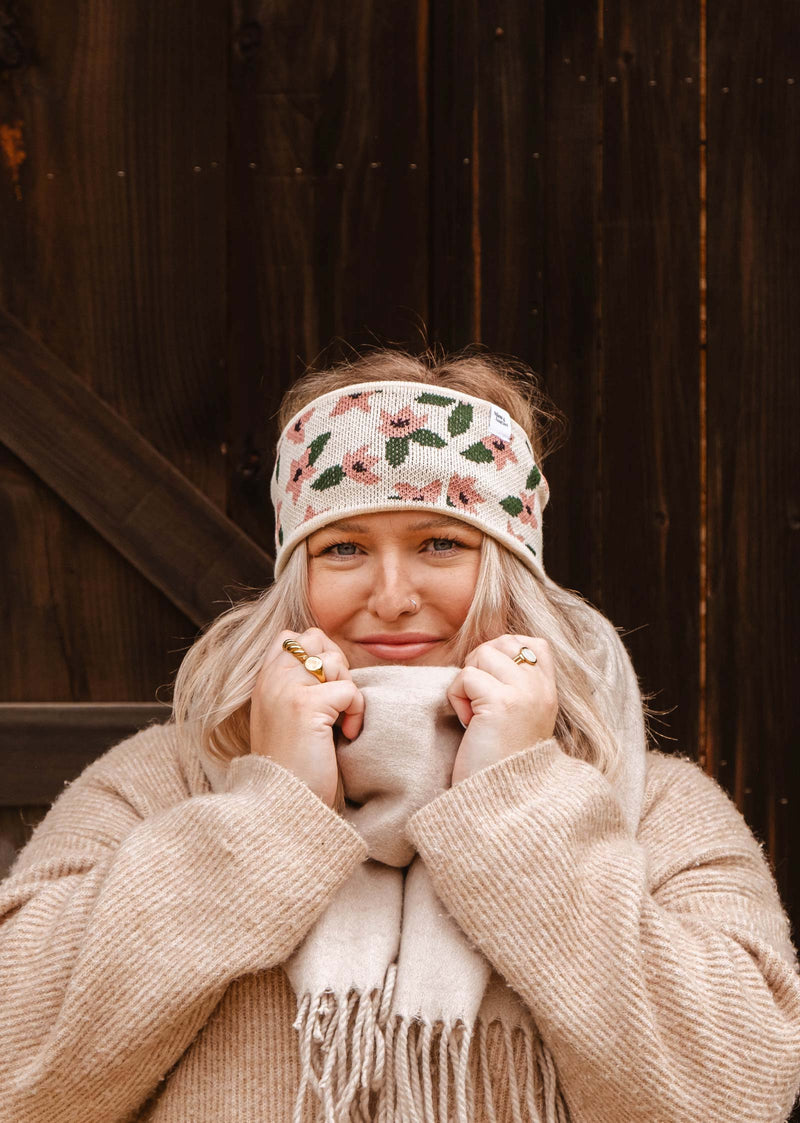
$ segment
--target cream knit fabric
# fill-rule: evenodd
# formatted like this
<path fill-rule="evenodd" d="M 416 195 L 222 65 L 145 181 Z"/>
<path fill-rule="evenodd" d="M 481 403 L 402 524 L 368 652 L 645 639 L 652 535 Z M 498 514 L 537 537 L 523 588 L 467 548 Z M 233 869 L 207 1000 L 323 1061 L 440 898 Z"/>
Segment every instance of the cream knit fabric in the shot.
<path fill-rule="evenodd" d="M 298 542 L 328 523 L 357 513 L 419 509 L 431 510 L 466 521 L 499 540 L 531 569 L 543 577 L 542 514 L 549 497 L 548 483 L 533 459 L 531 444 L 524 430 L 504 411 L 488 401 L 460 392 L 418 382 L 387 381 L 357 384 L 317 397 L 288 423 L 278 440 L 276 464 L 271 483 L 271 496 L 276 515 L 276 578 Z"/>
<path fill-rule="evenodd" d="M 285 969 L 299 999 L 298 1029 L 303 1068 L 295 1119 L 309 1091 L 319 1102 L 319 1119 L 333 1123 L 393 1119 L 398 1109 L 402 1119 L 468 1122 L 474 1117 L 474 1085 L 469 1080 L 468 1058 L 474 1036 L 485 1033 L 488 1024 L 479 1014 L 491 972 L 490 962 L 472 945 L 438 899 L 428 870 L 405 830 L 412 815 L 447 789 L 463 731 L 445 695 L 459 668 L 391 665 L 354 669 L 352 674 L 365 699 L 364 727 L 357 739 L 340 743 L 337 753 L 347 802 L 344 814 L 368 844 L 368 858 L 342 887 Z M 621 759 L 615 791 L 623 820 L 635 834 L 643 800 L 646 744 L 638 684 L 626 652 L 610 624 L 597 613 L 593 657 L 599 673 L 606 674 L 619 705 L 612 734 Z M 552 1057 L 538 1041 L 532 1020 L 506 989 L 492 1006 L 491 1016 L 509 1034 L 520 1033 L 530 1065 L 524 1081 L 529 1089 L 552 1068 Z M 540 1123 L 540 1108 L 532 1097 L 520 1106 L 525 1123 Z M 558 1102 L 542 1105 L 545 1123 L 559 1123 Z M 486 1108 L 493 1110 L 491 1088 L 486 1088 Z M 434 1058 L 438 1059 L 438 1081 L 433 1082 Z"/>
<path fill-rule="evenodd" d="M 573 1123 L 780 1123 L 788 1114 L 800 1073 L 800 988 L 785 920 L 764 856 L 728 797 L 690 762 L 650 752 L 639 835 L 625 827 L 614 789 L 595 768 L 566 756 L 553 739 L 497 763 L 437 797 L 413 815 L 408 832 L 447 911 L 494 968 L 484 1001 L 488 1029 L 470 1054 L 470 1078 L 476 1087 L 476 1123 L 513 1123 L 531 1100 L 543 1116 L 547 1102 Z M 108 753 L 65 790 L 0 888 L 0 1118 L 3 1123 L 283 1123 L 291 1118 L 300 1070 L 295 1030 L 296 1002 L 282 967 L 365 856 L 367 846 L 351 825 L 320 802 L 303 783 L 268 759 L 248 755 L 232 762 L 224 791 L 214 795 L 197 755 L 180 751 L 173 727 L 151 727 Z M 531 1087 L 524 1043 L 490 1020 L 492 996 L 510 986 L 552 1056 L 553 1069 Z M 487 1085 L 492 1089 L 494 1115 L 485 1106 Z"/>

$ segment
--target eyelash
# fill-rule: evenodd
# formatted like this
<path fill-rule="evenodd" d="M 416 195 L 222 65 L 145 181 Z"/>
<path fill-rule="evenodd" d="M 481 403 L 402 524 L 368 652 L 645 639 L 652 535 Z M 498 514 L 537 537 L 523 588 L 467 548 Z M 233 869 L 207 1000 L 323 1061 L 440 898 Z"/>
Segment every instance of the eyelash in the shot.
<path fill-rule="evenodd" d="M 338 555 L 334 553 L 337 547 L 345 545 L 352 545 L 358 548 L 358 544 L 348 540 L 344 540 L 330 544 L 321 550 L 317 556 L 322 556 L 327 555 L 342 558 L 350 558 L 356 556 L 355 554 L 343 555 Z M 450 542 L 454 548 L 466 548 L 466 544 L 462 541 L 454 538 L 433 538 L 426 541 L 427 543 L 442 542 Z M 435 556 L 446 557 L 454 556 L 455 550 L 451 549 L 446 551 L 437 551 L 431 550 L 430 553 Z"/>

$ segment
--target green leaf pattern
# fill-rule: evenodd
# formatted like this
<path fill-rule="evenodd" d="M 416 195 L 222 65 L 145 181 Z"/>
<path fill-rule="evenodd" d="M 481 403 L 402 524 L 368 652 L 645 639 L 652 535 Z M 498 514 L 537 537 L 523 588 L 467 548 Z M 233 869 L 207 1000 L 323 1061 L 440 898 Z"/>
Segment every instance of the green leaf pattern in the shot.
<path fill-rule="evenodd" d="M 309 447 L 309 458 L 308 463 L 313 466 L 333 433 L 330 431 L 320 435 L 313 440 Z"/>
<path fill-rule="evenodd" d="M 449 443 L 430 428 L 421 428 L 402 436 L 386 438 L 385 459 L 391 468 L 399 468 L 408 458 L 412 442 L 424 448 L 443 449 Z M 469 432 L 474 420 L 474 409 L 472 405 L 449 396 L 423 392 L 414 399 L 417 404 L 441 407 L 453 407 L 447 418 L 447 430 L 451 439 Z M 349 476 L 341 464 L 332 464 L 309 482 L 312 489 L 318 492 L 337 486 Z M 468 445 L 459 455 L 476 464 L 491 464 L 495 457 L 483 438 Z M 316 436 L 307 447 L 307 464 L 313 466 L 322 454 L 334 432 L 330 430 Z M 510 494 L 499 501 L 499 506 L 512 518 L 517 519 L 525 508 L 523 502 L 524 492 L 516 495 Z M 525 487 L 528 492 L 536 491 L 543 479 L 540 469 L 535 464 L 527 475 Z M 283 528 L 279 526 L 277 534 L 279 545 L 283 543 L 284 535 Z M 279 478 L 281 460 L 277 457 L 274 479 Z M 445 494 L 446 506 L 455 508 L 449 496 Z M 527 549 L 536 557 L 538 552 L 526 542 Z M 532 455 L 528 440 L 524 445 Z M 526 516 L 520 521 L 529 522 L 530 518 Z M 399 495 L 393 495 L 389 498 L 400 499 Z M 349 479 L 356 479 L 350 472 Z"/>
<path fill-rule="evenodd" d="M 466 403 L 461 403 L 454 408 L 448 419 L 448 430 L 451 436 L 457 436 L 467 432 L 471 425 L 473 418 L 473 405 Z"/>
<path fill-rule="evenodd" d="M 311 483 L 311 487 L 315 490 L 322 491 L 338 484 L 345 478 L 345 473 L 343 469 L 340 465 L 332 465 L 324 471 Z"/>

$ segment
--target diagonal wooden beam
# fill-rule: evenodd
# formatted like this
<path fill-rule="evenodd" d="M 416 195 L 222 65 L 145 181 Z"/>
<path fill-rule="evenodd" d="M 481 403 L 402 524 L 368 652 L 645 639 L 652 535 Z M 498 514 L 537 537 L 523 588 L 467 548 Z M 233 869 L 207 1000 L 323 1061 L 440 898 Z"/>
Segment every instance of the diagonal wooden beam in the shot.
<path fill-rule="evenodd" d="M 195 623 L 202 625 L 216 615 L 226 587 L 240 585 L 262 587 L 272 579 L 272 559 L 109 406 L 11 315 L 0 309 L 0 440 L 5 444 Z"/>

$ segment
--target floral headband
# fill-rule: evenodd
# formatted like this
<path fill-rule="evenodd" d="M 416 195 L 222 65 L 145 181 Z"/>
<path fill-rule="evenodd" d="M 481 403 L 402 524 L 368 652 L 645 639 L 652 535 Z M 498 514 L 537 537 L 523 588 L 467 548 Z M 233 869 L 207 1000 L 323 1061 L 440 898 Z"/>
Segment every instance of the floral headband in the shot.
<path fill-rule="evenodd" d="M 542 574 L 542 512 L 550 496 L 547 482 L 535 463 L 527 434 L 505 411 L 487 401 L 456 391 L 417 382 L 388 381 L 358 384 L 320 396 L 290 421 L 280 436 L 270 493 L 276 513 L 276 577 L 280 574 L 295 546 L 316 530 L 345 516 L 370 512 L 419 509 L 437 511 L 473 525 L 502 543 L 534 571 Z"/>

